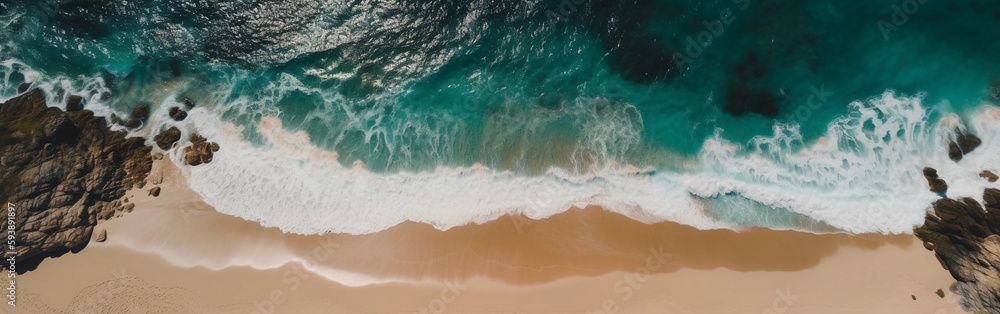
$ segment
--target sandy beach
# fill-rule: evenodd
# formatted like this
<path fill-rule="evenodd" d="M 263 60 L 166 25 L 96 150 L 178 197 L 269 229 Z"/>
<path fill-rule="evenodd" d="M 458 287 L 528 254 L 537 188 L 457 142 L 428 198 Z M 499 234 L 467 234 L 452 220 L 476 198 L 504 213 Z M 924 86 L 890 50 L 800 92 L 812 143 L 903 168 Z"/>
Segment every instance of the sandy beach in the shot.
<path fill-rule="evenodd" d="M 159 197 L 147 196 L 147 188 L 127 193 L 136 210 L 98 225 L 109 233 L 106 243 L 91 242 L 84 250 L 43 261 L 38 268 L 19 277 L 19 302 L 13 313 L 93 312 L 98 313 L 167 312 L 280 313 L 326 312 L 339 313 L 509 313 L 519 312 L 574 313 L 961 313 L 957 296 L 947 290 L 954 280 L 914 235 L 822 235 L 762 229 L 705 231 L 669 222 L 647 225 L 595 207 L 576 209 L 542 220 L 508 217 L 481 225 L 470 225 L 442 231 L 425 224 L 405 223 L 375 234 L 295 235 L 216 212 L 185 184 L 179 169 L 165 159 L 156 162 L 150 179 L 163 189 Z"/>

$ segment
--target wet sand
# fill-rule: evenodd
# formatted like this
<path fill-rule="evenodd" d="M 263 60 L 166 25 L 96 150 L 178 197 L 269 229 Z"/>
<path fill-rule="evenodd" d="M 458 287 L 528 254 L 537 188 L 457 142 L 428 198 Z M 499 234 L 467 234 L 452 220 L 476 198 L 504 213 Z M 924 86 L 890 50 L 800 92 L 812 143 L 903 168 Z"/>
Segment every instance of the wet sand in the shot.
<path fill-rule="evenodd" d="M 37 269 L 19 277 L 20 297 L 17 312 L 132 312 L 149 308 L 170 312 L 297 313 L 301 312 L 386 313 L 438 312 L 663 313 L 958 313 L 957 297 L 947 290 L 953 279 L 913 235 L 824 235 L 762 229 L 705 231 L 669 222 L 647 225 L 595 207 L 575 209 L 540 221 L 510 216 L 484 224 L 463 226 L 442 231 L 425 224 L 405 223 L 375 234 L 294 235 L 217 212 L 186 186 L 177 168 L 165 160 L 156 162 L 153 176 L 164 175 L 160 197 L 147 196 L 145 190 L 131 190 L 129 198 L 136 203 L 136 211 L 100 224 L 99 229 L 108 229 L 108 242 L 91 244 L 81 252 L 44 261 Z M 944 289 L 943 299 L 933 292 Z"/>

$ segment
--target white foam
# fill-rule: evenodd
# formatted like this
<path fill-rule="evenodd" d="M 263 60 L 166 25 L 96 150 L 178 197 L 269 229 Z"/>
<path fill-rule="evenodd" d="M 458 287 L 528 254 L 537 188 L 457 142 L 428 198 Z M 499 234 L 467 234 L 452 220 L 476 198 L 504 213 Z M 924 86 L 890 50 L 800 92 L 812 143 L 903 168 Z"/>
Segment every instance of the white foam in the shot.
<path fill-rule="evenodd" d="M 597 205 L 645 222 L 668 220 L 703 228 L 736 227 L 710 218 L 694 196 L 711 197 L 732 192 L 764 204 L 798 213 L 849 232 L 907 233 L 923 221 L 925 211 L 938 196 L 928 191 L 921 169 L 926 166 L 935 167 L 950 184 L 949 196 L 977 196 L 988 183 L 975 174 L 996 164 L 996 145 L 990 143 L 997 135 L 996 109 L 984 107 L 995 119 L 975 118 L 972 130 L 984 138 L 984 145 L 956 164 L 946 157 L 946 140 L 960 119 L 945 119 L 942 126 L 929 125 L 920 97 L 899 97 L 889 92 L 877 98 L 851 104 L 852 113 L 831 123 L 824 140 L 804 145 L 796 125 L 775 125 L 775 136 L 755 138 L 746 148 L 717 137 L 708 141 L 699 155 L 701 166 L 688 173 L 660 172 L 650 175 L 625 167 L 611 166 L 579 176 L 556 168 L 541 176 L 518 176 L 510 172 L 468 168 L 440 168 L 433 172 L 377 174 L 362 168 L 345 168 L 336 161 L 337 155 L 313 146 L 304 132 L 289 133 L 281 129 L 278 118 L 264 118 L 258 129 L 267 141 L 263 147 L 255 147 L 245 140 L 242 128 L 223 122 L 210 113 L 192 115 L 200 130 L 223 147 L 211 164 L 186 168 L 192 188 L 204 196 L 207 202 L 222 212 L 252 220 L 290 232 L 307 234 L 333 232 L 360 234 L 380 231 L 407 220 L 427 223 L 441 229 L 491 220 L 505 214 L 523 214 L 536 219 L 552 216 L 573 206 Z"/>
<path fill-rule="evenodd" d="M 1000 110 L 987 103 L 966 117 L 949 115 L 932 124 L 920 96 L 905 97 L 889 92 L 869 100 L 851 103 L 850 114 L 832 122 L 822 140 L 804 144 L 797 125 L 775 125 L 773 136 L 756 138 L 746 145 L 725 141 L 720 134 L 706 142 L 696 161 L 686 160 L 680 172 L 642 170 L 608 161 L 607 166 L 581 174 L 579 169 L 552 169 L 541 176 L 522 176 L 477 165 L 466 168 L 440 168 L 429 172 L 380 174 L 367 170 L 361 162 L 352 167 L 343 167 L 336 152 L 326 151 L 312 144 L 306 132 L 285 132 L 280 119 L 268 116 L 281 113 L 266 103 L 248 107 L 246 97 L 231 98 L 224 92 L 200 103 L 182 123 L 168 118 L 165 109 L 176 105 L 177 95 L 168 95 L 154 107 L 149 126 L 133 132 L 145 136 L 175 124 L 188 134 L 194 130 L 222 146 L 212 163 L 195 167 L 183 165 L 178 147 L 171 156 L 185 173 L 192 188 L 220 212 L 278 227 L 287 232 L 311 234 L 328 232 L 362 234 L 380 231 L 405 221 L 425 222 L 441 229 L 491 220 L 506 214 L 523 214 L 536 219 L 552 216 L 574 206 L 597 205 L 644 222 L 669 220 L 705 229 L 741 227 L 711 218 L 720 216 L 701 205 L 699 198 L 733 193 L 771 207 L 785 209 L 849 232 L 907 233 L 923 221 L 925 211 L 938 196 L 928 191 L 921 169 L 933 166 L 949 184 L 948 197 L 971 197 L 981 201 L 982 188 L 998 186 L 977 177 L 981 170 L 999 170 Z M 64 108 L 66 99 L 56 99 L 60 88 L 63 95 L 78 94 L 88 99 L 87 107 L 100 116 L 122 114 L 101 103 L 101 94 L 109 92 L 100 77 L 47 77 L 41 72 L 34 84 L 45 90 L 50 105 Z M 947 142 L 954 137 L 954 130 L 967 128 L 962 121 L 968 121 L 968 129 L 982 138 L 984 144 L 956 164 L 947 157 Z M 633 128 L 641 128 L 642 118 L 626 111 L 621 119 L 630 133 L 617 134 L 605 125 L 596 125 L 587 139 L 594 142 L 637 141 Z M 222 120 L 218 113 L 239 110 L 237 116 L 264 115 L 257 129 L 264 144 L 256 146 L 247 140 L 244 129 Z M 16 66 L 23 74 L 33 70 L 13 58 L 0 64 L 6 78 Z M 299 90 L 304 87 L 292 80 L 282 80 L 282 90 Z M 587 122 L 597 124 L 608 122 L 599 119 Z"/>

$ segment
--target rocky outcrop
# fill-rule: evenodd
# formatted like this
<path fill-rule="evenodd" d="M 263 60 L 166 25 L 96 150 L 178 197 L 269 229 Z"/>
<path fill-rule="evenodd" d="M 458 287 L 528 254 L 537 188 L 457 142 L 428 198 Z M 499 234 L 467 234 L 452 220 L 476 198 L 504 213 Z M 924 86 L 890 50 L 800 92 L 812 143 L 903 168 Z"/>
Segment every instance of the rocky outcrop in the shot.
<path fill-rule="evenodd" d="M 951 290 L 964 298 L 959 302 L 966 310 L 975 313 L 1000 313 L 1000 190 L 990 188 L 984 192 L 985 207 L 969 197 L 958 200 L 943 198 L 934 203 L 933 210 L 927 214 L 924 225 L 914 230 L 915 235 L 924 242 L 924 247 L 934 252 L 941 265 L 950 272 L 957 282 L 953 284 Z"/>
<path fill-rule="evenodd" d="M 171 148 L 173 144 L 180 140 L 181 136 L 181 131 L 176 127 L 172 127 L 168 129 L 163 131 L 159 134 L 154 137 L 154 141 L 159 148 L 163 150 L 167 150 Z"/>
<path fill-rule="evenodd" d="M 960 161 L 964 156 L 964 155 L 969 153 L 979 146 L 983 142 L 976 136 L 960 129 L 956 131 L 956 140 L 949 142 L 948 154 L 950 159 L 956 162 Z"/>
<path fill-rule="evenodd" d="M 141 137 L 126 138 L 126 132 L 110 130 L 104 118 L 95 117 L 93 112 L 74 106 L 70 112 L 46 106 L 44 94 L 37 89 L 0 104 L 0 168 L 4 169 L 0 174 L 0 197 L 15 205 L 16 211 L 14 222 L 18 240 L 14 248 L 18 258 L 18 266 L 35 264 L 46 256 L 81 247 L 91 239 L 96 221 L 110 218 L 117 213 L 131 209 L 120 200 L 131 187 L 143 185 L 152 165 L 151 149 Z M 136 109 L 131 119 L 144 119 L 149 111 Z M 7 229 L 7 220 L 0 220 L 0 228 Z"/>
<path fill-rule="evenodd" d="M 191 145 L 184 148 L 184 154 L 185 162 L 190 165 L 195 166 L 202 164 L 210 163 L 213 159 L 214 153 L 218 151 L 220 147 L 216 142 L 208 142 L 206 138 L 205 138 L 195 133 L 190 136 Z"/>
<path fill-rule="evenodd" d="M 176 121 L 183 121 L 187 116 L 187 112 L 183 110 L 178 107 L 171 107 L 169 110 L 169 116 Z"/>

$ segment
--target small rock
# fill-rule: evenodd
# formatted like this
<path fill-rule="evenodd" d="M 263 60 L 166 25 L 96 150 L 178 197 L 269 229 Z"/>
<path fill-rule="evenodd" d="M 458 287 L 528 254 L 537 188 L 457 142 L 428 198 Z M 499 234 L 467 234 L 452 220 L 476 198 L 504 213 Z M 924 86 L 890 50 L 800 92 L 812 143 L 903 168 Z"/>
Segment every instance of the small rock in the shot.
<path fill-rule="evenodd" d="M 181 101 L 187 108 L 189 110 L 195 106 L 195 104 L 193 100 L 186 96 L 182 96 Z"/>
<path fill-rule="evenodd" d="M 76 95 L 72 95 L 67 99 L 66 111 L 72 112 L 73 111 L 79 111 L 83 109 L 83 97 Z"/>
<path fill-rule="evenodd" d="M 128 203 L 131 201 L 127 198 L 128 197 L 124 198 L 122 202 L 124 203 Z"/>
<path fill-rule="evenodd" d="M 176 121 L 183 121 L 187 116 L 187 112 L 183 110 L 178 107 L 173 107 L 169 109 L 169 116 L 175 120 Z"/>
<path fill-rule="evenodd" d="M 163 131 L 159 134 L 154 137 L 154 141 L 159 148 L 163 150 L 168 150 L 175 143 L 181 138 L 181 131 L 176 127 L 172 127 L 168 129 Z"/>
<path fill-rule="evenodd" d="M 161 191 L 161 188 L 159 187 L 154 187 L 150 189 L 148 195 L 155 196 L 153 197 L 158 197 Z"/>
<path fill-rule="evenodd" d="M 149 115 L 149 105 L 138 105 L 132 112 L 129 121 L 125 122 L 124 126 L 130 128 L 136 128 L 140 126 L 144 122 L 145 122 Z"/>
<path fill-rule="evenodd" d="M 107 238 L 107 231 L 105 230 L 101 230 L 95 239 L 95 242 L 105 242 Z"/>
<path fill-rule="evenodd" d="M 911 297 L 913 300 L 917 300 L 916 299 L 915 295 L 911 295 Z"/>
<path fill-rule="evenodd" d="M 923 170 L 924 175 L 929 185 L 930 191 L 940 194 L 942 194 L 946 191 L 948 187 L 946 182 L 938 177 L 936 169 L 935 169 L 926 166 Z"/>
<path fill-rule="evenodd" d="M 941 298 L 944 298 L 945 295 L 942 289 L 938 289 L 935 293 Z"/>
<path fill-rule="evenodd" d="M 18 86 L 17 91 L 20 95 L 20 93 L 24 93 L 30 88 L 31 84 L 26 82 L 24 83 L 22 83 Z"/>
<path fill-rule="evenodd" d="M 964 155 L 970 153 L 982 143 L 981 139 L 974 135 L 965 131 L 956 128 L 956 141 L 950 141 L 948 150 L 949 158 L 956 162 L 960 161 Z"/>
<path fill-rule="evenodd" d="M 191 135 L 189 139 L 192 145 L 185 147 L 184 154 L 185 162 L 190 165 L 195 166 L 202 164 L 210 163 L 213 159 L 214 155 L 220 148 L 218 144 L 213 142 L 208 142 L 207 139 L 195 133 Z"/>
<path fill-rule="evenodd" d="M 984 170 L 978 175 L 981 177 L 986 179 L 990 182 L 995 182 L 999 179 L 1000 179 L 997 175 L 992 172 L 988 170 Z"/>

